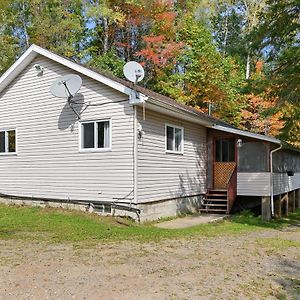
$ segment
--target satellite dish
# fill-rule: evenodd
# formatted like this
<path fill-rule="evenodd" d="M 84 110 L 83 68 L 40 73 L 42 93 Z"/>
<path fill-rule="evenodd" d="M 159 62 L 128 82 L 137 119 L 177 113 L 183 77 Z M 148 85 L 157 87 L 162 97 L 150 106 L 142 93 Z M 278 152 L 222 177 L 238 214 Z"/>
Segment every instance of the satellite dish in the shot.
<path fill-rule="evenodd" d="M 66 75 L 59 78 L 53 82 L 50 88 L 50 92 L 51 92 L 53 96 L 61 98 L 71 98 L 78 92 L 81 87 L 82 83 L 82 80 L 80 76 L 72 74 L 68 74 L 70 75 Z"/>
<path fill-rule="evenodd" d="M 143 67 L 138 63 L 134 61 L 130 61 L 125 64 L 123 70 L 124 76 L 130 81 L 134 83 L 138 82 L 143 80 L 145 73 Z"/>

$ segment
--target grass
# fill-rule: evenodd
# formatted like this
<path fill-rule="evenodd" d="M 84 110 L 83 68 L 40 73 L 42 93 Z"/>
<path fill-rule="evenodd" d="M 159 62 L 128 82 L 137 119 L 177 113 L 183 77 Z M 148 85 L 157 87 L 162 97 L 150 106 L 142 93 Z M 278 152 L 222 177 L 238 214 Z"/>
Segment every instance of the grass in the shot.
<path fill-rule="evenodd" d="M 185 229 L 171 230 L 157 228 L 150 224 L 141 225 L 127 220 L 115 218 L 105 217 L 73 211 L 45 208 L 13 206 L 0 205 L 0 239 L 12 239 L 33 240 L 53 242 L 77 242 L 84 241 L 88 242 L 133 240 L 144 241 L 157 241 L 168 238 L 190 238 L 202 236 L 214 236 L 230 234 L 239 234 L 266 229 L 266 228 L 279 229 L 292 224 L 300 224 L 300 210 L 285 219 L 269 222 L 263 222 L 260 218 L 247 213 L 233 216 L 228 220 L 212 224 L 205 224 Z"/>

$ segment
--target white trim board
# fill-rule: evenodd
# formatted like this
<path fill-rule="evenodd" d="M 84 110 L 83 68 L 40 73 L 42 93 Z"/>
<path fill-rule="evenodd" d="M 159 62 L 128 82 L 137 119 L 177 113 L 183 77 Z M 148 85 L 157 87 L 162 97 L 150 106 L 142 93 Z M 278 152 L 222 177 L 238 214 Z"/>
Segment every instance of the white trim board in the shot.
<path fill-rule="evenodd" d="M 106 77 L 96 72 L 77 64 L 77 63 L 71 61 L 42 48 L 36 45 L 32 45 L 0 78 L 0 92 L 4 90 L 33 60 L 37 55 L 41 55 L 56 62 L 65 66 L 73 70 L 89 77 L 106 85 L 127 95 L 131 95 L 132 90 L 124 85 Z"/>

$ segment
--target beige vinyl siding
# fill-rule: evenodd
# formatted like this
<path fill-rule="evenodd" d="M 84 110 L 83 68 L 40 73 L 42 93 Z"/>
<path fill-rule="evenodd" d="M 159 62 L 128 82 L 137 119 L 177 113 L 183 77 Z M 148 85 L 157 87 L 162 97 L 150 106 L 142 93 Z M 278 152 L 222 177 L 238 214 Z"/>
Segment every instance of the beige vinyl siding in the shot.
<path fill-rule="evenodd" d="M 143 120 L 142 108 L 138 107 L 138 120 L 144 133 L 142 139 L 138 141 L 138 198 L 140 203 L 175 198 L 186 196 L 191 196 L 205 193 L 206 183 L 206 163 L 207 159 L 206 138 L 206 128 L 202 126 L 174 118 L 146 109 L 145 120 Z M 173 125 L 184 127 L 184 154 L 173 154 L 165 152 L 165 123 Z"/>
<path fill-rule="evenodd" d="M 0 104 L 1 110 L 0 129 L 17 127 L 18 154 L 13 156 L 0 155 L 0 193 L 18 196 L 40 197 L 47 198 L 85 200 L 110 200 L 124 197 L 133 190 L 133 108 L 128 102 L 128 96 L 85 76 L 81 76 L 83 80 L 83 85 L 75 99 L 80 102 L 99 104 L 99 106 L 90 106 L 82 113 L 82 121 L 91 120 L 111 119 L 112 133 L 112 151 L 80 153 L 79 148 L 79 125 L 76 116 L 68 106 L 65 99 L 56 98 L 51 95 L 49 89 L 53 81 L 63 75 L 75 72 L 42 56 L 38 56 L 0 95 Z M 37 77 L 34 64 L 41 64 L 45 68 L 43 77 Z"/>
<path fill-rule="evenodd" d="M 295 190 L 300 188 L 300 173 L 298 172 L 299 173 L 294 173 L 294 175 L 292 176 L 288 176 L 287 173 L 274 173 L 273 176 L 274 196 L 275 195 L 281 194 Z"/>
<path fill-rule="evenodd" d="M 266 196 L 270 195 L 270 173 L 266 172 L 256 173 L 244 173 L 238 172 L 237 177 L 237 195 L 246 196 Z"/>

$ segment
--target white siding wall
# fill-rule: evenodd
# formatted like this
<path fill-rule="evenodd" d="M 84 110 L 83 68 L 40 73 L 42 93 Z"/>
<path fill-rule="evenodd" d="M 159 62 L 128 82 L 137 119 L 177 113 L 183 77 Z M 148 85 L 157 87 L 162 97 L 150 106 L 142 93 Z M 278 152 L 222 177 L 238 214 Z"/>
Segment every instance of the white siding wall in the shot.
<path fill-rule="evenodd" d="M 270 196 L 270 173 L 238 173 L 237 180 L 237 194 L 245 196 Z M 285 193 L 290 191 L 295 190 L 300 188 L 300 173 L 295 173 L 294 176 L 289 176 L 285 173 L 273 173 L 273 183 L 274 195 Z"/>
<path fill-rule="evenodd" d="M 1 110 L 0 129 L 4 127 L 17 127 L 18 156 L 0 156 L 0 193 L 20 196 L 41 197 L 62 199 L 95 200 L 110 200 L 114 197 L 123 197 L 133 190 L 133 109 L 128 103 L 128 97 L 106 86 L 82 75 L 83 85 L 79 92 L 84 97 L 84 101 L 99 104 L 107 103 L 106 105 L 90 107 L 83 113 L 82 120 L 92 120 L 104 118 L 112 118 L 112 150 L 108 152 L 92 153 L 79 153 L 78 123 L 74 114 L 66 104 L 66 100 L 53 97 L 50 93 L 49 89 L 52 82 L 61 75 L 73 73 L 73 71 L 50 60 L 38 56 L 7 89 L 0 94 L 0 106 Z M 43 77 L 37 77 L 34 66 L 36 62 L 45 68 Z"/>
<path fill-rule="evenodd" d="M 238 173 L 237 176 L 237 195 L 246 196 L 266 196 L 270 195 L 270 173 L 264 172 L 266 173 Z"/>
<path fill-rule="evenodd" d="M 138 196 L 139 202 L 146 202 L 200 194 L 205 193 L 206 185 L 206 168 L 207 158 L 206 135 L 206 127 L 172 118 L 146 109 L 146 117 L 143 121 L 143 116 L 142 109 L 138 107 L 138 119 L 144 132 L 143 138 L 138 143 Z M 165 124 L 167 123 L 184 127 L 184 155 L 165 153 Z"/>
<path fill-rule="evenodd" d="M 300 187 L 300 173 L 295 173 L 294 176 L 289 176 L 285 173 L 275 173 L 273 176 L 274 195 L 276 195 L 288 192 L 294 190 L 299 189 Z"/>

